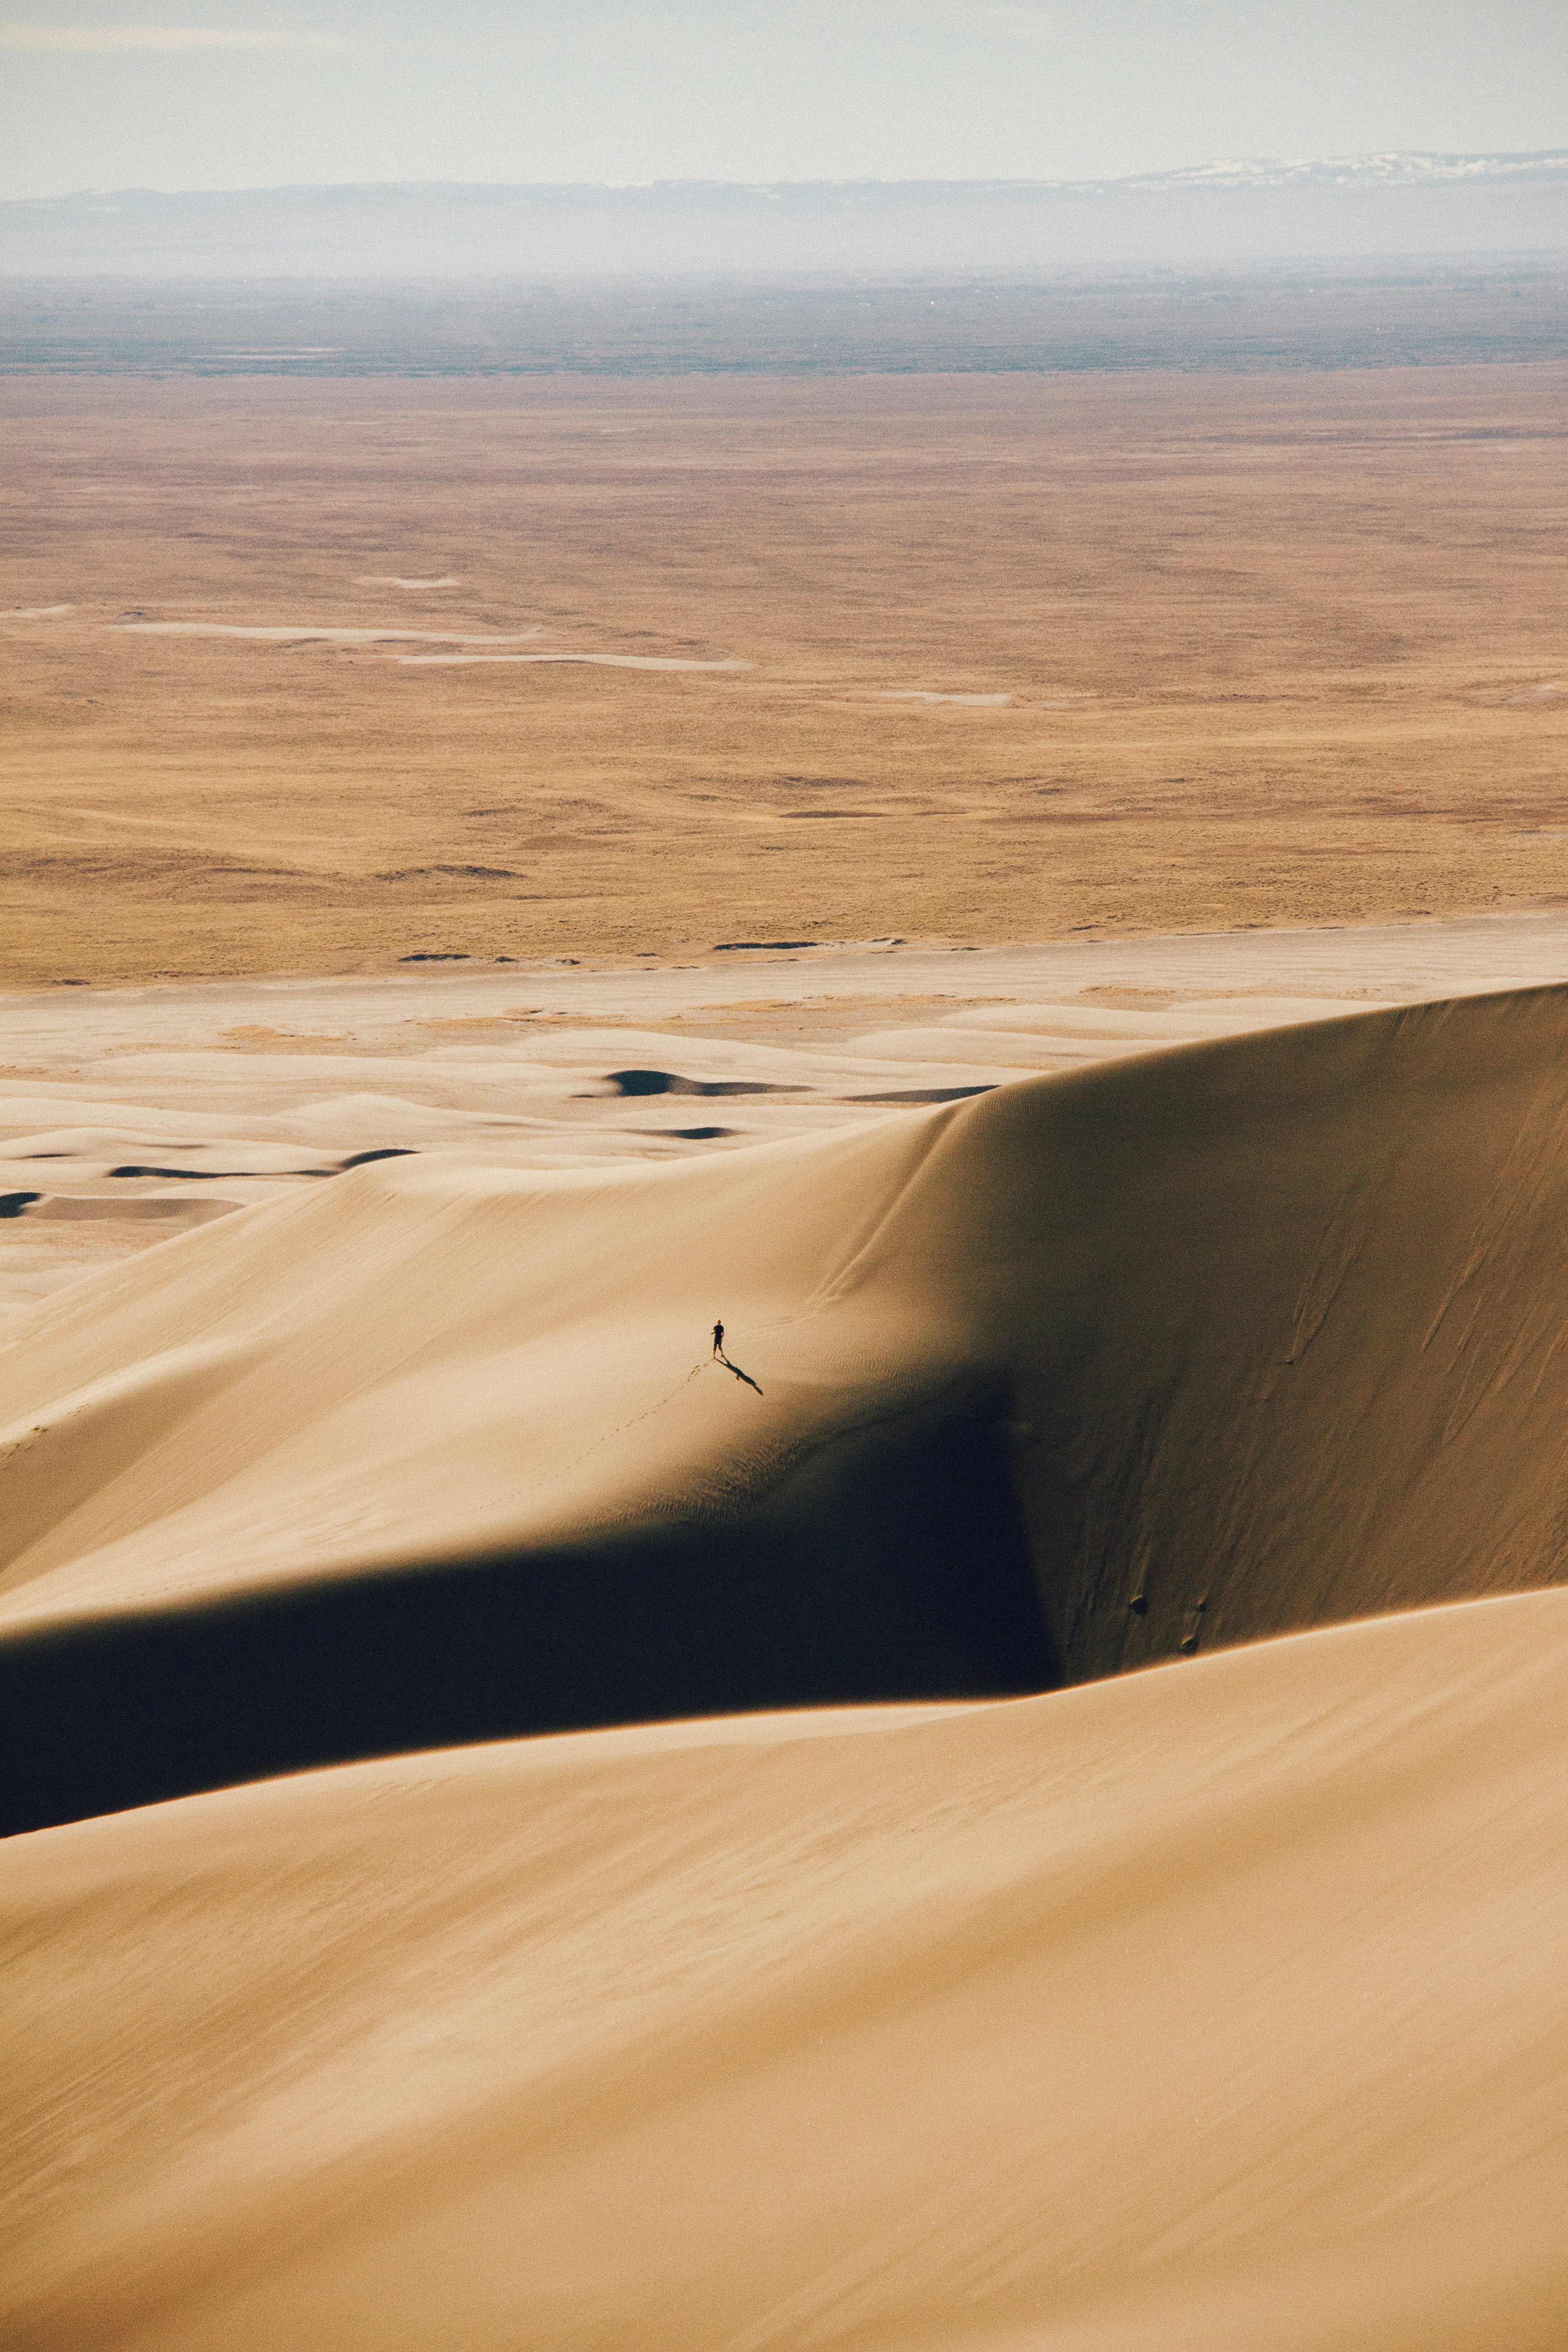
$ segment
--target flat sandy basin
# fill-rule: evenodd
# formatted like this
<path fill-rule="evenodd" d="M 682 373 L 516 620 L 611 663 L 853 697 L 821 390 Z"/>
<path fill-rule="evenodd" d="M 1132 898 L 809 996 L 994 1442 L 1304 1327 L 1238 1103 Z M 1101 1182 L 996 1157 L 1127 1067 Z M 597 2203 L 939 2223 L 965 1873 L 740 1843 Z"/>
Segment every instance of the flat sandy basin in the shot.
<path fill-rule="evenodd" d="M 688 381 L 362 382 L 6 380 L 9 517 L 0 617 L 9 686 L 3 969 L 17 981 L 382 970 L 408 953 L 688 955 L 731 939 L 903 939 L 967 943 L 1347 920 L 1551 903 L 1564 894 L 1565 375 L 1545 363 L 1286 375 Z"/>

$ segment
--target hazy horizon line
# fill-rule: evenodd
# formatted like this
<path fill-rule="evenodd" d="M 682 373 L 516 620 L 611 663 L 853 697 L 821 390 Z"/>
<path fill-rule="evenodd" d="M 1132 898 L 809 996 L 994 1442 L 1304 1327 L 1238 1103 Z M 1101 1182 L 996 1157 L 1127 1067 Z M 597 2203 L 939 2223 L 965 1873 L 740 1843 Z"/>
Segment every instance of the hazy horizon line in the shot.
<path fill-rule="evenodd" d="M 665 191 L 765 194 L 782 191 L 930 191 L 1068 194 L 1099 191 L 1142 192 L 1168 188 L 1194 192 L 1256 187 L 1264 174 L 1283 185 L 1324 174 L 1347 174 L 1338 184 L 1366 190 L 1425 184 L 1479 184 L 1531 176 L 1568 179 L 1568 148 L 1517 151 L 1493 148 L 1471 151 L 1409 149 L 1368 151 L 1318 157 L 1219 157 L 1165 170 L 1093 178 L 822 176 L 768 180 L 673 175 L 633 180 L 588 179 L 536 181 L 429 179 L 323 180 L 259 183 L 243 187 L 160 187 L 145 184 L 115 187 L 83 187 L 58 194 L 0 197 L 0 207 L 37 207 L 137 197 L 234 199 L 268 195 L 419 192 L 630 195 Z M 1405 178 L 1399 167 L 1421 167 Z"/>

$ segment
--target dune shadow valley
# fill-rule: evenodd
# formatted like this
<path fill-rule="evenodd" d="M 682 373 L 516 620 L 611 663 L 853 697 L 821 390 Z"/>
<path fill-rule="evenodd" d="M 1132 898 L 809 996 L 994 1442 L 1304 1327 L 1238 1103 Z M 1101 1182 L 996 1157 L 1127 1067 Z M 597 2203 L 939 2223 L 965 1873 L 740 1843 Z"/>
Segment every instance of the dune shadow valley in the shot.
<path fill-rule="evenodd" d="M 1568 1717 L 1562 1431 L 1568 1404 L 1568 983 L 1424 993 L 1396 928 L 1404 990 L 1330 999 L 1345 933 L 1298 946 L 1322 992 L 1268 993 L 1267 943 L 1130 942 L 1120 967 L 1064 948 L 1056 1002 L 958 1007 L 813 1052 L 679 1034 L 558 1029 L 509 1066 L 558 1088 L 509 1157 L 453 1139 L 479 1047 L 454 1047 L 403 1119 L 363 1045 L 359 1092 L 329 1094 L 335 1152 L 285 1143 L 276 1035 L 226 1054 L 247 1174 L 206 1179 L 174 1051 L 7 1082 L 16 1236 L 120 1233 L 4 1325 L 5 1559 L 0 1594 L 10 2137 L 5 2341 L 23 2348 L 889 2347 L 1546 2349 L 1564 2310 L 1562 1728 Z M 1424 934 L 1433 957 L 1503 952 L 1476 926 Z M 1514 952 L 1561 958 L 1568 927 L 1547 918 Z"/>

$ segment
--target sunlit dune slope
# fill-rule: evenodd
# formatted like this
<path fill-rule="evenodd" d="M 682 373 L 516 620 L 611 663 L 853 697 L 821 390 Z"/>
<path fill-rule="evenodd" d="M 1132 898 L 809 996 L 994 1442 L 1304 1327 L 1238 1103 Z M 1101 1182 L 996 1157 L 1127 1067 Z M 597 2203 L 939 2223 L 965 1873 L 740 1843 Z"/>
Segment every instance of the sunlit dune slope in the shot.
<path fill-rule="evenodd" d="M 1358 1614 L 1549 1583 L 1560 1577 L 1568 1212 L 1568 992 L 1550 989 L 1398 1009 L 1131 1057 L 861 1129 L 677 1164 L 539 1174 L 432 1157 L 383 1161 L 276 1205 L 242 1212 L 50 1300 L 23 1321 L 4 1364 L 11 1540 L 0 1643 L 11 1826 L 25 1826 L 306 1763 L 523 1730 L 776 1705 L 1025 1690 Z M 714 1318 L 754 1390 L 710 1358 Z"/>
<path fill-rule="evenodd" d="M 2 2307 L 14 2352 L 1557 2352 L 1565 2298 L 1563 1724 L 1568 1718 L 1568 1593 L 1476 1602 L 1309 1634 L 1079 1689 L 969 1710 L 767 1718 L 603 1733 L 359 1765 L 44 1832 L 0 1854 L 16 1943 L 4 2007 L 13 2160 Z"/>

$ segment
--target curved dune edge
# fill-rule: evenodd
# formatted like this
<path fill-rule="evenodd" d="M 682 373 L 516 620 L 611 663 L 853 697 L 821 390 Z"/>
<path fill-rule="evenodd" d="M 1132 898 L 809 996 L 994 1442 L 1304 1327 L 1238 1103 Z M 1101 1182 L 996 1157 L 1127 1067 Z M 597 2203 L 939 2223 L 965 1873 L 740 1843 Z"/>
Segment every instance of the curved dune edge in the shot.
<path fill-rule="evenodd" d="M 1178 1048 L 1016 1085 L 929 1114 L 693 1162 L 547 1173 L 429 1156 L 383 1161 L 155 1250 L 36 1309 L 0 1361 L 11 1557 L 0 1582 L 0 1720 L 12 1829 L 320 1762 L 541 1729 L 757 1707 L 1032 1690 L 1285 1631 L 1562 1580 L 1560 1435 L 1568 1406 L 1562 1235 L 1568 1224 L 1568 990 L 1544 989 L 1390 1010 Z M 720 1316 L 749 1389 L 710 1359 L 708 1328 Z"/>
<path fill-rule="evenodd" d="M 1561 2341 L 1568 2042 L 1559 1989 L 1568 1898 L 1561 1795 L 1568 1706 L 1568 1593 L 1548 1592 L 1373 1621 L 1022 1702 L 664 1727 L 397 1759 L 205 1796 L 12 1841 L 0 1857 L 16 1937 L 4 2007 L 14 2126 L 5 2339 L 20 2352 L 270 2352 L 287 2343 L 364 2352 L 543 2347 L 1048 2347 L 1051 2352 L 1545 2352 Z"/>

